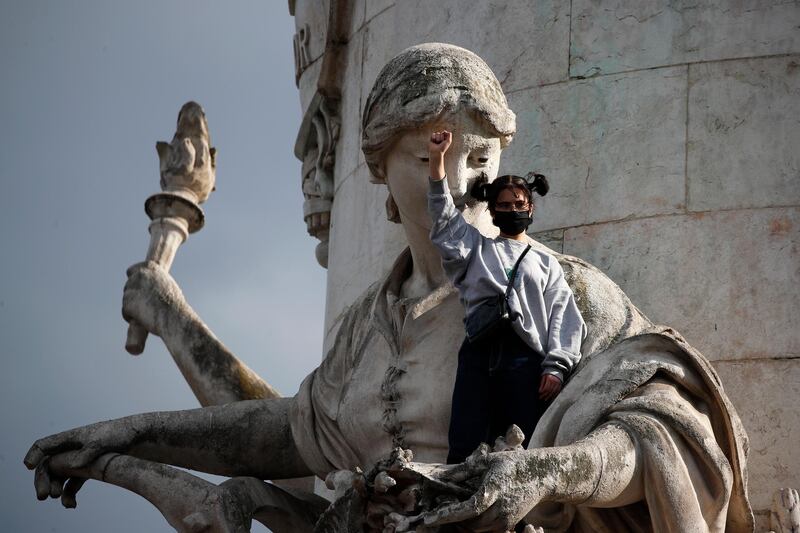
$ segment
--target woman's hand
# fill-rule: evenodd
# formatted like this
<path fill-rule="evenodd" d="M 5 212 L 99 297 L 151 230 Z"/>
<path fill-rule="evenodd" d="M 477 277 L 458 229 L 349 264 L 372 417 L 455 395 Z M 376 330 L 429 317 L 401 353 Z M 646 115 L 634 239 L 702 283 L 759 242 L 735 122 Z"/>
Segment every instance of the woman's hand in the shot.
<path fill-rule="evenodd" d="M 445 130 L 438 132 L 432 132 L 428 147 L 429 155 L 430 177 L 435 180 L 442 180 L 446 175 L 444 164 L 444 155 L 452 143 L 452 133 Z"/>
<path fill-rule="evenodd" d="M 456 523 L 471 531 L 513 531 L 515 526 L 531 509 L 548 495 L 550 483 L 548 468 L 552 468 L 556 463 L 543 463 L 536 458 L 543 453 L 538 450 L 491 453 L 480 457 L 473 457 L 441 477 L 444 482 L 458 482 L 461 475 L 465 470 L 472 474 L 483 469 L 481 484 L 468 500 L 444 505 L 423 515 L 425 525 L 435 527 L 450 523 Z"/>
<path fill-rule="evenodd" d="M 552 374 L 543 374 L 541 378 L 539 390 L 539 399 L 545 401 L 550 401 L 561 391 L 562 383 L 559 378 Z"/>
<path fill-rule="evenodd" d="M 184 312 L 187 306 L 182 293 L 177 284 L 167 271 L 154 262 L 145 262 L 134 265 L 128 269 L 128 280 L 124 288 L 122 310 L 123 318 L 128 322 L 134 320 L 144 327 L 149 333 L 162 337 L 165 332 L 164 328 L 168 326 L 171 316 Z"/>
<path fill-rule="evenodd" d="M 76 494 L 87 479 L 95 479 L 102 480 L 104 469 L 111 455 L 102 460 L 97 460 L 109 452 L 124 451 L 133 444 L 139 431 L 133 424 L 124 419 L 98 423 L 70 430 L 37 440 L 25 456 L 24 463 L 31 470 L 35 469 L 34 484 L 38 500 L 43 500 L 49 497 L 62 499 L 62 504 L 68 508 L 76 507 Z"/>

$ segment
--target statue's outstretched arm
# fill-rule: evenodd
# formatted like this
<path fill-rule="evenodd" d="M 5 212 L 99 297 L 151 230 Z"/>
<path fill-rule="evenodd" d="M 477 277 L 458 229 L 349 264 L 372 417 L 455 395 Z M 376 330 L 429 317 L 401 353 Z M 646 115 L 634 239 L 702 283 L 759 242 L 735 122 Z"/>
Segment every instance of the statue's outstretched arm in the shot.
<path fill-rule="evenodd" d="M 279 398 L 279 393 L 236 357 L 216 337 L 186 302 L 180 289 L 170 274 L 153 262 L 136 264 L 128 270 L 129 277 L 123 296 L 123 317 L 128 321 L 134 320 L 150 333 L 161 337 L 201 405 L 217 405 L 242 400 L 269 398 Z"/>
<path fill-rule="evenodd" d="M 291 432 L 288 415 L 294 399 L 287 398 L 236 402 L 225 405 L 184 411 L 146 413 L 98 423 L 70 430 L 38 440 L 29 450 L 24 461 L 28 468 L 35 469 L 35 486 L 38 499 L 60 496 L 70 476 L 69 472 L 82 469 L 106 453 L 115 452 L 139 458 L 225 476 L 250 476 L 262 479 L 280 479 L 306 476 L 312 474 L 298 453 Z"/>
<path fill-rule="evenodd" d="M 643 493 L 641 461 L 632 437 L 621 425 L 610 423 L 598 428 L 581 441 L 567 446 L 495 453 L 473 458 L 449 471 L 443 480 L 456 482 L 473 477 L 484 470 L 482 484 L 470 499 L 442 507 L 425 516 L 425 524 L 430 525 L 459 522 L 477 531 L 493 531 L 500 527 L 510 530 L 539 503 L 547 501 L 599 507 L 619 507 L 641 500 Z"/>

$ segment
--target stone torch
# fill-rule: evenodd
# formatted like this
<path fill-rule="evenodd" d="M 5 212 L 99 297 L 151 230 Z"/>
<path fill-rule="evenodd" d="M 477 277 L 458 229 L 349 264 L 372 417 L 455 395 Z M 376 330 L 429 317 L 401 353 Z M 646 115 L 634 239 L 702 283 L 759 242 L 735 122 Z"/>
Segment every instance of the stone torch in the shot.
<path fill-rule="evenodd" d="M 214 189 L 215 177 L 215 148 L 211 147 L 205 113 L 199 104 L 191 101 L 183 105 L 178 115 L 176 131 L 171 143 L 157 142 L 156 147 L 160 162 L 160 185 L 163 192 L 150 196 L 145 203 L 145 210 L 151 221 L 149 227 L 150 241 L 146 260 L 155 262 L 168 271 L 171 266 L 178 248 L 190 234 L 202 228 L 204 224 L 204 214 L 200 206 Z M 143 352 L 148 332 L 133 320 L 129 325 L 126 344 L 126 349 L 130 354 L 137 355 Z"/>

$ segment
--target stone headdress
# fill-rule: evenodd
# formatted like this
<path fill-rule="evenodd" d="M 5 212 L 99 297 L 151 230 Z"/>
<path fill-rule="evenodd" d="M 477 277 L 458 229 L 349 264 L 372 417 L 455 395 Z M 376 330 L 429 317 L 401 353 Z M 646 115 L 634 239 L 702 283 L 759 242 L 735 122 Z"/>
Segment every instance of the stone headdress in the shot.
<path fill-rule="evenodd" d="M 515 115 L 509 108 L 499 82 L 487 64 L 475 54 L 457 46 L 440 43 L 426 43 L 408 48 L 392 59 L 381 71 L 369 95 L 362 116 L 362 148 L 373 183 L 386 183 L 383 162 L 385 152 L 403 132 L 417 128 L 445 114 L 465 109 L 492 134 L 500 138 L 502 149 L 510 143 L 516 130 Z M 393 203 L 391 196 L 386 206 Z"/>

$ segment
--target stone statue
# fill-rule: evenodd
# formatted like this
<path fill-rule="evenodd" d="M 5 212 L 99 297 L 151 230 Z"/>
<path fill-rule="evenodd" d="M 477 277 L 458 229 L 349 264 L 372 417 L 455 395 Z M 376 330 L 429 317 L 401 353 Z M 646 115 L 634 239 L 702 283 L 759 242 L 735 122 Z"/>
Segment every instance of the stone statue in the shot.
<path fill-rule="evenodd" d="M 362 146 L 373 180 L 389 186 L 388 215 L 402 224 L 409 244 L 386 277 L 372 286 L 345 314 L 332 349 L 291 398 L 278 398 L 274 391 L 225 348 L 196 315 L 169 274 L 152 262 L 132 266 L 123 299 L 123 315 L 162 338 L 204 408 L 194 410 L 142 414 L 77 428 L 36 441 L 24 461 L 34 471 L 37 497 L 60 497 L 65 506 L 74 506 L 77 491 L 86 479 L 97 479 L 131 489 L 155 504 L 174 528 L 183 531 L 245 531 L 254 517 L 276 531 L 508 531 L 520 520 L 547 531 L 753 531 L 753 518 L 746 494 L 746 436 L 711 364 L 674 331 L 653 325 L 603 273 L 579 259 L 553 253 L 562 265 L 588 327 L 581 364 L 539 422 L 527 451 L 518 447 L 522 439 L 512 431 L 494 453 L 482 446 L 464 464 L 445 466 L 450 398 L 458 348 L 463 336 L 463 309 L 428 237 L 430 222 L 426 210 L 428 137 L 433 128 L 453 131 L 453 142 L 446 161 L 449 188 L 468 221 L 489 235 L 494 230 L 486 206 L 469 198 L 470 184 L 483 172 L 492 180 L 497 174 L 500 154 L 515 134 L 515 118 L 493 73 L 477 55 L 452 45 L 424 44 L 405 50 L 386 65 L 374 85 L 362 116 Z M 331 506 L 317 496 L 281 488 L 261 481 L 313 475 L 327 479 L 340 496 Z M 218 487 L 167 464 L 233 477 Z"/>

